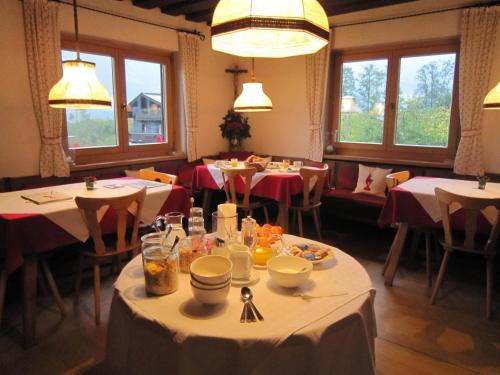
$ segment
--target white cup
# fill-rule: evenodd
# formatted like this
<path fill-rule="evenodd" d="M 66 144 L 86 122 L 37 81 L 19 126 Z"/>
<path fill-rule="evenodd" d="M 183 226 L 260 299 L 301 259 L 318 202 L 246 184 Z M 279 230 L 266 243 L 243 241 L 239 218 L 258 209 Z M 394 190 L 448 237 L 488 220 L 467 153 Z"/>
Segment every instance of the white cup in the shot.
<path fill-rule="evenodd" d="M 235 243 L 228 245 L 228 247 L 230 260 L 233 262 L 232 275 L 232 279 L 243 280 L 249 280 L 254 262 L 253 257 L 248 246 L 240 244 Z"/>
<path fill-rule="evenodd" d="M 294 161 L 293 164 L 294 168 L 298 168 L 297 169 L 302 167 L 303 166 L 303 162 L 301 161 Z"/>

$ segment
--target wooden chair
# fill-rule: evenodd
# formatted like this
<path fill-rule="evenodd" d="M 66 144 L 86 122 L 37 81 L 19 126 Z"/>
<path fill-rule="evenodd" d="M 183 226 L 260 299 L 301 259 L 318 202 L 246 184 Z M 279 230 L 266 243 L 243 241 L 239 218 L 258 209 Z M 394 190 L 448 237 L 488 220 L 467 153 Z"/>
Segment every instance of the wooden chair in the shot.
<path fill-rule="evenodd" d="M 459 251 L 484 255 L 486 259 L 486 316 L 489 320 L 491 316 L 493 272 L 494 256 L 499 252 L 495 248 L 496 242 L 500 233 L 500 198 L 491 198 L 493 199 L 467 197 L 459 195 L 437 188 L 435 190 L 442 216 L 442 220 L 444 231 L 444 239 L 441 243 L 445 251 L 436 282 L 431 297 L 431 304 L 435 303 L 436 297 L 443 280 L 449 258 L 452 251 Z M 478 216 L 481 215 L 481 210 L 490 206 L 496 207 L 497 211 L 496 220 L 493 225 L 485 245 L 477 244 L 476 238 Z M 465 213 L 465 238 L 463 242 L 457 239 L 452 232 L 450 213 L 450 205 L 454 202 L 459 203 Z"/>
<path fill-rule="evenodd" d="M 236 204 L 236 206 L 244 211 L 244 214 L 252 216 L 255 209 L 262 208 L 264 212 L 266 223 L 269 223 L 269 216 L 267 206 L 265 202 L 258 200 L 250 200 L 250 194 L 252 178 L 256 173 L 256 168 L 245 168 L 231 169 L 221 168 L 226 196 L 228 202 Z M 236 191 L 236 187 L 235 180 L 237 176 L 241 176 L 245 183 L 243 199 L 238 199 L 238 195 Z"/>
<path fill-rule="evenodd" d="M 303 220 L 302 213 L 310 211 L 312 214 L 317 235 L 320 241 L 322 239 L 321 232 L 321 226 L 320 213 L 319 209 L 322 203 L 321 200 L 325 180 L 328 174 L 329 168 L 325 163 L 322 169 L 309 167 L 302 167 L 300 170 L 300 174 L 303 180 L 303 194 L 302 202 L 296 204 L 292 203 L 290 209 L 292 212 L 292 223 L 297 219 L 299 234 L 303 238 Z M 312 178 L 317 178 L 313 190 L 310 189 Z"/>
<path fill-rule="evenodd" d="M 115 261 L 119 262 L 119 256 L 124 253 L 132 253 L 134 256 L 138 251 L 141 245 L 138 235 L 138 231 L 143 204 L 146 196 L 146 187 L 130 195 L 113 198 L 102 198 L 76 197 L 75 201 L 78 207 L 83 210 L 89 232 L 93 240 L 94 253 L 85 251 L 80 254 L 79 267 L 76 280 L 75 293 L 75 305 L 78 305 L 79 293 L 82 275 L 83 263 L 84 257 L 89 257 L 93 260 L 94 282 L 95 318 L 96 325 L 100 325 L 100 265 L 103 260 L 111 258 Z M 108 206 L 115 210 L 117 218 L 116 229 L 116 243 L 114 247 L 109 247 L 104 243 L 99 222 L 98 223 L 97 212 L 102 206 Z M 135 215 L 130 242 L 126 240 L 128 208 L 134 204 L 136 205 Z"/>
<path fill-rule="evenodd" d="M 152 181 L 160 182 L 173 185 L 176 184 L 177 180 L 177 176 L 160 172 L 155 171 L 148 169 L 140 169 L 139 172 L 139 178 Z"/>
<path fill-rule="evenodd" d="M 398 185 L 409 180 L 410 178 L 410 172 L 408 171 L 399 171 L 401 172 L 396 172 L 386 175 L 386 185 L 389 190 Z"/>

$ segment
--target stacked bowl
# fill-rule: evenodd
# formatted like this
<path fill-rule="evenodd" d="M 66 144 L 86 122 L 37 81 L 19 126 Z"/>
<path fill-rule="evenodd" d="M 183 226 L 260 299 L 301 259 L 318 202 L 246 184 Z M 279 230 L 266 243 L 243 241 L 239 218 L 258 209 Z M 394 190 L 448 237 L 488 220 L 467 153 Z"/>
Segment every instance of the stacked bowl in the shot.
<path fill-rule="evenodd" d="M 191 288 L 195 299 L 204 304 L 212 305 L 224 302 L 230 290 L 231 284 L 231 279 L 232 263 L 228 258 L 217 255 L 208 255 L 197 259 L 192 262 L 190 266 L 191 284 Z"/>

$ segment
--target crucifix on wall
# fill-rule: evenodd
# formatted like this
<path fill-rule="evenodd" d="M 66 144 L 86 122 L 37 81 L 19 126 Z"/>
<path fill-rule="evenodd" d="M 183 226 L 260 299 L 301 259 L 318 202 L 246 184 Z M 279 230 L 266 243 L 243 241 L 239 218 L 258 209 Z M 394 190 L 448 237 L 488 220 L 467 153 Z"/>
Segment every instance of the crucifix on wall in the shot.
<path fill-rule="evenodd" d="M 238 65 L 234 65 L 236 66 L 233 68 L 229 68 L 225 70 L 226 73 L 230 73 L 233 74 L 234 94 L 234 99 L 236 99 L 238 95 L 238 88 L 239 84 L 238 79 L 238 75 L 242 73 L 246 73 L 249 71 L 245 69 L 239 69 Z"/>

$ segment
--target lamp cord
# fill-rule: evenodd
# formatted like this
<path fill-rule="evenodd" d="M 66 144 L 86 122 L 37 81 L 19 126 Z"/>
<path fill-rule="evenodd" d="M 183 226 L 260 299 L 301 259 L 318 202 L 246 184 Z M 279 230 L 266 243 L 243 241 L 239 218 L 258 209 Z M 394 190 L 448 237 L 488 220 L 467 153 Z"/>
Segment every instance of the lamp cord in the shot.
<path fill-rule="evenodd" d="M 73 8 L 74 24 L 75 30 L 76 46 L 77 60 L 80 60 L 80 56 L 79 37 L 78 21 L 77 12 L 77 0 L 73 0 Z"/>

